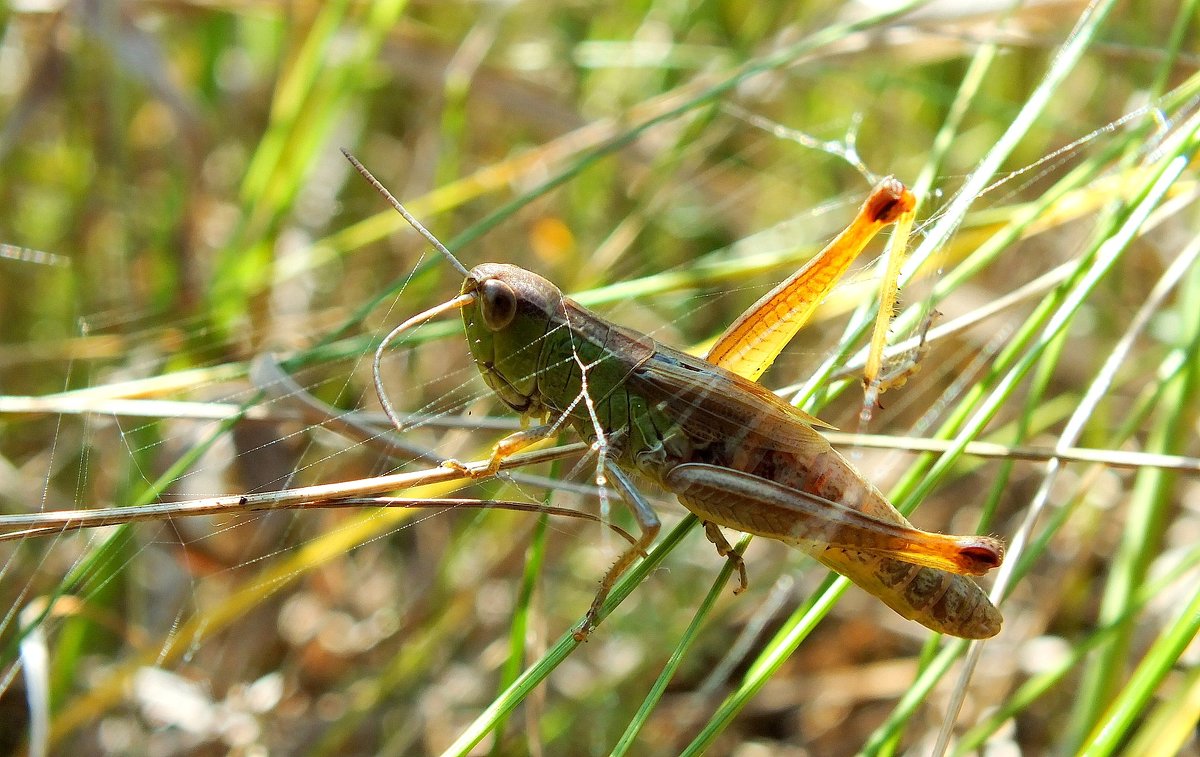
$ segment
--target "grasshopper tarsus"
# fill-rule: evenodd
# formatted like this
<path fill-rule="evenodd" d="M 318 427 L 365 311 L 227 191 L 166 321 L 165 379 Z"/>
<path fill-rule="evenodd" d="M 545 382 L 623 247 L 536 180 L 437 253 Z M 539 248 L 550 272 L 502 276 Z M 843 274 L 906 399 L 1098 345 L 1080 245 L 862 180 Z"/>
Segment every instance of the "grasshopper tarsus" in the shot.
<path fill-rule="evenodd" d="M 894 364 L 876 378 L 874 382 L 864 376 L 863 381 L 864 389 L 870 397 L 872 385 L 874 383 L 875 409 L 883 409 L 883 405 L 877 401 L 878 396 L 891 389 L 899 388 L 905 385 L 908 379 L 920 371 L 921 361 L 929 350 L 928 335 L 933 322 L 943 314 L 934 309 L 929 311 L 920 328 L 918 344 L 910 351 L 898 357 Z"/>
<path fill-rule="evenodd" d="M 748 576 L 743 556 L 726 540 L 718 525 L 709 521 L 702 521 L 707 539 L 715 546 L 719 555 L 726 558 L 738 573 L 739 577 L 739 584 L 732 590 L 735 595 L 742 594 L 748 587 Z"/>
<path fill-rule="evenodd" d="M 748 578 L 746 566 L 742 555 L 735 550 L 725 556 L 733 565 L 738 572 L 739 576 L 739 584 L 733 588 L 733 595 L 739 595 L 748 589 Z"/>
<path fill-rule="evenodd" d="M 601 587 L 594 598 L 581 623 L 572 634 L 575 641 L 581 643 L 587 640 L 599 622 L 599 614 L 610 591 L 617 578 L 628 566 L 621 566 L 627 553 L 608 571 L 601 583 Z M 612 575 L 619 565 L 620 573 Z"/>
<path fill-rule="evenodd" d="M 604 602 L 608 595 L 611 585 L 607 585 L 602 581 L 601 588 L 593 600 L 580 624 L 572 633 L 574 640 L 581 643 L 586 641 L 599 623 L 599 614 Z"/>
<path fill-rule="evenodd" d="M 862 382 L 865 396 L 863 404 L 863 414 L 868 417 L 876 410 L 882 410 L 886 409 L 880 398 L 884 391 L 893 386 L 893 385 L 875 381 L 874 382 L 864 378 Z"/>
<path fill-rule="evenodd" d="M 468 465 L 454 458 L 449 458 L 441 462 L 441 467 L 455 471 L 470 479 L 480 479 L 489 477 L 494 475 L 499 466 L 494 466 L 491 464 L 484 466 L 476 466 Z"/>

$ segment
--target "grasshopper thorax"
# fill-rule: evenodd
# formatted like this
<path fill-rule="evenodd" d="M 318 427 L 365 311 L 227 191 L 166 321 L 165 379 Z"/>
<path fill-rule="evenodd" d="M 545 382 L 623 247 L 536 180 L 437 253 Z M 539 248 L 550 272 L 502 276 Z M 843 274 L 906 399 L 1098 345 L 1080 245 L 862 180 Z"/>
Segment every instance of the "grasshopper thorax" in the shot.
<path fill-rule="evenodd" d="M 563 295 L 551 282 L 529 271 L 509 264 L 489 263 L 475 266 L 463 282 L 462 295 L 474 295 L 474 301 L 461 309 L 470 351 L 486 383 L 510 408 L 528 415 L 542 415 L 545 411 L 537 387 L 541 351 L 545 337 L 562 321 Z"/>

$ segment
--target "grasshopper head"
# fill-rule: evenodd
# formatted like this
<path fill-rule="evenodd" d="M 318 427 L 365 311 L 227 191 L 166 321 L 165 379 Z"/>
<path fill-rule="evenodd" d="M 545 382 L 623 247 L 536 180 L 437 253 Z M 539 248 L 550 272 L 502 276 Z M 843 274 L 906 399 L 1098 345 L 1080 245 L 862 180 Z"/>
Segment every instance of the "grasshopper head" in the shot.
<path fill-rule="evenodd" d="M 486 383 L 508 405 L 516 411 L 536 416 L 544 412 L 537 386 L 540 354 L 544 339 L 563 310 L 561 291 L 546 279 L 514 265 L 490 263 L 475 266 L 464 281 L 461 294 L 475 296 L 474 301 L 462 308 L 463 321 L 471 353 Z"/>

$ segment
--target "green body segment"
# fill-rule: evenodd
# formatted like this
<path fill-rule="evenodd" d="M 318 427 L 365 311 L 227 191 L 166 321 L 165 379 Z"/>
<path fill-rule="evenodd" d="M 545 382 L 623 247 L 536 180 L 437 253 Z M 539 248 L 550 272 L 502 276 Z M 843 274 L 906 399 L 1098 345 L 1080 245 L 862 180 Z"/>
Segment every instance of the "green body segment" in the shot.
<path fill-rule="evenodd" d="M 517 311 L 507 327 L 495 330 L 488 327 L 486 296 L 481 296 L 477 306 L 463 308 L 462 315 L 470 349 L 486 383 L 512 409 L 533 417 L 568 415 L 571 425 L 590 441 L 603 436 L 626 469 L 656 445 L 672 424 L 664 409 L 628 389 L 632 378 L 642 365 L 653 358 L 658 347 L 653 339 L 607 322 L 562 296 L 550 282 L 518 267 L 502 264 L 484 264 L 473 269 L 471 279 L 482 282 L 491 277 L 501 279 L 516 292 Z"/>
<path fill-rule="evenodd" d="M 557 418 L 564 414 L 585 440 L 604 439 L 610 458 L 626 471 L 648 478 L 676 494 L 685 506 L 705 521 L 793 544 L 878 597 L 899 614 L 941 632 L 969 638 L 988 638 L 999 631 L 1002 617 L 977 584 L 961 575 L 837 545 L 837 533 L 821 532 L 811 511 L 815 503 L 837 503 L 887 522 L 908 526 L 908 521 L 807 422 L 807 417 L 755 382 L 655 342 L 652 338 L 610 323 L 564 297 L 551 282 L 516 266 L 486 263 L 473 269 L 462 290 L 477 295 L 475 303 L 462 309 L 470 350 L 486 382 L 508 406 L 528 416 Z M 738 471 L 735 483 L 747 485 L 743 494 L 698 475 L 696 471 Z M 796 498 L 759 496 L 758 489 L 770 489 L 777 495 L 781 485 Z M 760 479 L 780 486 L 754 487 Z"/>

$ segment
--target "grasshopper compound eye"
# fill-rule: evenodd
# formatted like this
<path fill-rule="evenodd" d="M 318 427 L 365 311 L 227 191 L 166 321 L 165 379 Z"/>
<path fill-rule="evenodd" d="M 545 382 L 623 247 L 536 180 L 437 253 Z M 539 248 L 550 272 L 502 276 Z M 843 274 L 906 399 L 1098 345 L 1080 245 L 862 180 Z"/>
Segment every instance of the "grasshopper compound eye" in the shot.
<path fill-rule="evenodd" d="M 516 295 L 510 286 L 502 281 L 495 279 L 488 279 L 483 282 L 480 288 L 481 304 L 481 311 L 486 327 L 492 331 L 498 331 L 509 325 L 514 319 L 517 309 Z"/>

